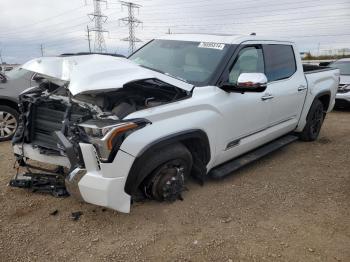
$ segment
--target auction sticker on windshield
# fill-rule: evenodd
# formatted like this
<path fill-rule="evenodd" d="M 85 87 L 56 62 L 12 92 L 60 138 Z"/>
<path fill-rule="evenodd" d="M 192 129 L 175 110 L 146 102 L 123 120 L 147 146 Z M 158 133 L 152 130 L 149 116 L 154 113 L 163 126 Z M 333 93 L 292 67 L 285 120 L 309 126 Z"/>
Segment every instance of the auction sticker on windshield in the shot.
<path fill-rule="evenodd" d="M 209 48 L 214 49 L 223 50 L 225 46 L 225 44 L 218 43 L 206 42 L 202 42 L 197 46 L 200 48 Z"/>

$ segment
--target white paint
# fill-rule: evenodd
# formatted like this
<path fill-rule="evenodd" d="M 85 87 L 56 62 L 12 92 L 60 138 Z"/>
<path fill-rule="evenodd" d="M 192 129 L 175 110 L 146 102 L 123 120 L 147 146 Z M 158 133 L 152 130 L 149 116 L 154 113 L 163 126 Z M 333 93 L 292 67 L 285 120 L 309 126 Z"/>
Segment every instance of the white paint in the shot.
<path fill-rule="evenodd" d="M 130 196 L 124 192 L 125 182 L 135 158 L 151 143 L 175 133 L 188 130 L 199 129 L 205 132 L 209 139 L 211 154 L 211 158 L 207 166 L 208 171 L 216 166 L 273 140 L 292 131 L 302 132 L 306 122 L 306 116 L 315 97 L 322 92 L 331 91 L 331 100 L 328 111 L 332 110 L 339 79 L 339 70 L 332 70 L 304 75 L 300 58 L 295 45 L 289 42 L 282 42 L 265 39 L 260 39 L 254 36 L 249 37 L 202 35 L 168 35 L 165 39 L 205 42 L 258 44 L 265 43 L 274 44 L 285 43 L 293 45 L 296 56 L 297 70 L 294 75 L 287 79 L 268 83 L 265 92 L 259 93 L 229 93 L 215 86 L 197 87 L 193 89 L 192 97 L 176 102 L 138 111 L 128 115 L 125 119 L 146 118 L 150 120 L 152 124 L 133 132 L 126 138 L 112 163 L 98 163 L 93 146 L 88 144 L 80 144 L 84 160 L 86 164 L 87 173 L 79 183 L 79 188 L 83 198 L 87 202 L 108 207 L 123 212 L 130 212 Z M 121 58 L 94 56 L 74 57 L 76 64 L 73 68 L 70 75 L 70 89 L 73 94 L 84 92 L 101 92 L 108 89 L 122 87 L 125 83 L 152 76 L 186 90 L 191 90 L 192 86 L 186 83 L 140 67 L 132 62 Z M 57 64 L 62 64 L 63 59 L 46 58 L 39 63 L 32 61 L 25 67 L 43 70 L 52 68 L 52 75 L 59 76 L 62 69 Z M 238 145 L 228 149 L 226 145 L 235 140 L 241 141 Z M 261 98 L 270 94 L 274 99 L 266 100 Z M 299 91 L 299 87 L 308 87 L 303 90 Z"/>
<path fill-rule="evenodd" d="M 132 61 L 125 58 L 114 57 L 105 55 L 81 55 L 83 56 L 60 57 L 45 57 L 38 59 L 34 59 L 22 65 L 24 69 L 44 75 L 56 82 L 69 83 L 68 88 L 73 96 L 83 93 L 93 93 L 106 91 L 121 88 L 127 83 L 144 79 L 156 78 L 160 80 L 188 91 L 192 89 L 193 85 L 164 74 L 159 73 L 142 67 Z"/>

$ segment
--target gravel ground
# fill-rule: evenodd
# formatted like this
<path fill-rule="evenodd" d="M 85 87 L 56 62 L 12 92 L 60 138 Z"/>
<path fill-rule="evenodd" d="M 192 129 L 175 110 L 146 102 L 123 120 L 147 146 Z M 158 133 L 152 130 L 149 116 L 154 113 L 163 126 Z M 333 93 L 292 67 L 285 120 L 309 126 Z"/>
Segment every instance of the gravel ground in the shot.
<path fill-rule="evenodd" d="M 202 187 L 192 182 L 188 185 L 189 191 L 184 193 L 184 201 L 178 201 L 172 204 L 151 202 L 133 204 L 131 214 L 123 214 L 84 203 L 80 203 L 72 198 L 58 199 L 50 196 L 7 187 L 7 183 L 14 174 L 12 167 L 14 161 L 9 143 L 0 143 L 0 261 L 350 261 L 350 112 L 338 112 L 328 114 L 319 141 L 311 143 L 296 142 L 245 168 L 222 180 L 216 181 L 209 181 Z M 83 213 L 79 221 L 73 221 L 70 217 L 75 210 Z M 49 214 L 55 210 L 59 210 L 55 216 Z"/>

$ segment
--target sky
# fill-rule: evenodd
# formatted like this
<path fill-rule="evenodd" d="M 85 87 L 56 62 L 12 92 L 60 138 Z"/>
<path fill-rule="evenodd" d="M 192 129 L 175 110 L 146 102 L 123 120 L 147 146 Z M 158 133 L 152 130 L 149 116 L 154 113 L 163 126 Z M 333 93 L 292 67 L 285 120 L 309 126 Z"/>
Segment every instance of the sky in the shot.
<path fill-rule="evenodd" d="M 240 34 L 247 35 L 253 32 L 259 35 L 281 38 L 286 38 L 297 43 L 300 51 L 310 51 L 315 54 L 329 49 L 342 48 L 350 48 L 350 0 L 241 0 L 136 0 L 132 2 L 141 5 L 135 12 L 135 17 L 143 22 L 136 29 L 136 37 L 143 41 L 137 44 L 137 48 L 155 37 L 160 36 L 168 32 L 175 33 L 211 33 Z M 0 49 L 3 62 L 12 63 L 22 63 L 31 59 L 41 56 L 41 44 L 45 56 L 50 56 L 65 53 L 88 51 L 87 31 L 86 27 L 94 28 L 94 24 L 88 15 L 94 11 L 93 0 L 0 0 Z M 108 17 L 103 26 L 106 32 L 104 36 L 108 53 L 128 54 L 128 42 L 119 40 L 128 37 L 128 26 L 118 19 L 128 16 L 127 8 L 122 6 L 118 0 L 107 0 L 101 3 L 101 12 Z M 94 37 L 92 33 L 92 47 L 94 47 Z"/>

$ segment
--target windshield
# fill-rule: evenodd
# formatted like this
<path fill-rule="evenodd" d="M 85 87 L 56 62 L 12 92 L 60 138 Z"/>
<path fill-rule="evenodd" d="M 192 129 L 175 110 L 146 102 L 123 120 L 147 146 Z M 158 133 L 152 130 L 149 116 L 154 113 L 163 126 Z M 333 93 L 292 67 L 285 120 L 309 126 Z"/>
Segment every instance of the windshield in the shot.
<path fill-rule="evenodd" d="M 12 70 L 8 72 L 6 72 L 6 77 L 9 79 L 17 79 L 25 77 L 26 75 L 30 75 L 30 72 L 27 70 L 20 68 L 20 66 L 17 67 Z"/>
<path fill-rule="evenodd" d="M 343 75 L 350 75 L 350 61 L 338 61 L 336 62 L 335 62 L 329 65 L 331 67 L 340 69 L 340 74 Z"/>
<path fill-rule="evenodd" d="M 197 85 L 204 85 L 210 80 L 216 69 L 229 49 L 229 45 L 217 43 L 205 43 L 184 41 L 166 40 L 154 40 L 129 57 L 129 59 L 142 66 L 185 80 L 190 83 Z"/>

